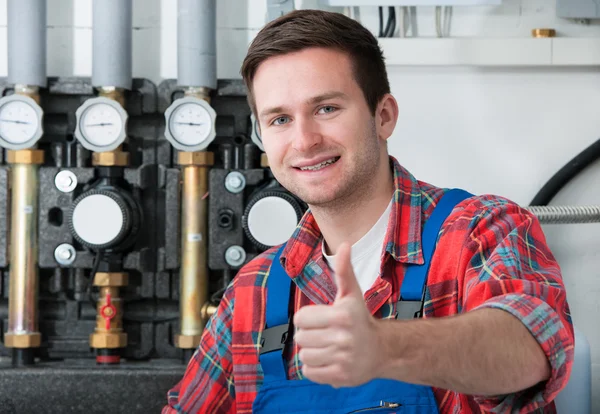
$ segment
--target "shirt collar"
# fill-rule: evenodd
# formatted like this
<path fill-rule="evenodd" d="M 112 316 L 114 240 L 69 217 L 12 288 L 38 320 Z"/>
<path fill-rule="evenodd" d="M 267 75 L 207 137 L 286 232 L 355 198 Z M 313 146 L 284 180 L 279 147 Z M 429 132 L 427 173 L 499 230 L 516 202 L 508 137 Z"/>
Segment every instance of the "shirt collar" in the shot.
<path fill-rule="evenodd" d="M 390 165 L 393 171 L 394 187 L 394 200 L 385 240 L 385 251 L 398 262 L 410 264 L 420 264 L 424 262 L 421 244 L 422 199 L 421 191 L 418 181 L 390 155 Z M 303 217 L 292 236 L 289 240 L 281 256 L 282 263 L 288 275 L 293 278 L 299 275 L 315 256 L 315 249 L 319 249 L 319 254 L 322 244 L 322 235 L 318 225 L 309 209 Z"/>

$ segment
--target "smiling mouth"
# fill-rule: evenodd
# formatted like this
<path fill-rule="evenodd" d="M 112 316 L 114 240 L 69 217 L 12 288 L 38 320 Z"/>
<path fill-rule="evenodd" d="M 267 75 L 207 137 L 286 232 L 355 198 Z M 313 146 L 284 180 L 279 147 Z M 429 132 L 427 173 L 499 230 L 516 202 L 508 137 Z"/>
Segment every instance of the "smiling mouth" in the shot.
<path fill-rule="evenodd" d="M 322 169 L 337 162 L 340 158 L 341 157 L 334 157 L 319 163 L 311 166 L 299 167 L 295 167 L 298 169 L 302 171 L 317 171 Z"/>

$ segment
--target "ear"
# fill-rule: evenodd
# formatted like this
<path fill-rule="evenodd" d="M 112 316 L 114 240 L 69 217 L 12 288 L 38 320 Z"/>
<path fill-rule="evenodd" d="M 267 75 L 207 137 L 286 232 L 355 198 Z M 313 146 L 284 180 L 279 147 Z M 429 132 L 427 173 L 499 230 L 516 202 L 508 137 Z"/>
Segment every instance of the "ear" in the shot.
<path fill-rule="evenodd" d="M 377 129 L 378 138 L 385 141 L 391 136 L 395 128 L 397 122 L 399 111 L 397 102 L 391 94 L 386 94 L 380 101 L 377 107 L 375 116 Z"/>

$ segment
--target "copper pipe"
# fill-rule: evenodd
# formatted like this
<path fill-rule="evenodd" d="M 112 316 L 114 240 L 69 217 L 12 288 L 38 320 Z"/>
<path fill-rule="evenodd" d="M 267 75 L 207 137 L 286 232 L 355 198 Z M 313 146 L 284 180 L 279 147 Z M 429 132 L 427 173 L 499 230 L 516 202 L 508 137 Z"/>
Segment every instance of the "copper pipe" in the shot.
<path fill-rule="evenodd" d="M 211 103 L 210 94 L 211 89 L 204 87 L 187 87 L 184 91 L 184 96 L 187 97 L 195 97 L 204 100 L 210 104 Z"/>
<path fill-rule="evenodd" d="M 14 84 L 14 93 L 17 94 L 27 96 L 31 98 L 39 105 L 40 103 L 39 87 L 35 85 Z"/>
<path fill-rule="evenodd" d="M 101 97 L 105 97 L 114 100 L 120 104 L 125 109 L 125 89 L 121 88 L 114 87 L 108 86 L 103 87 L 98 87 L 98 95 Z"/>
<path fill-rule="evenodd" d="M 31 348 L 40 346 L 41 336 L 38 330 L 37 314 L 38 310 L 38 238 L 37 234 L 38 220 L 38 164 L 43 163 L 43 152 L 36 150 L 24 150 L 20 151 L 9 151 L 9 162 L 13 161 L 10 171 L 11 179 L 11 209 L 10 254 L 9 307 L 8 330 L 5 336 L 5 346 L 12 348 Z M 22 164 L 18 161 L 30 161 Z"/>
<path fill-rule="evenodd" d="M 208 298 L 207 232 L 208 204 L 205 196 L 208 191 L 208 166 L 194 165 L 183 165 L 182 170 L 182 183 L 181 248 L 182 258 L 180 270 L 180 335 L 176 336 L 175 342 L 177 347 L 186 349 L 197 347 L 206 321 L 201 316 L 201 308 Z"/>
<path fill-rule="evenodd" d="M 216 313 L 218 308 L 214 305 L 209 302 L 207 302 L 202 306 L 201 313 L 201 317 L 207 320 L 211 317 L 212 317 L 214 313 Z"/>

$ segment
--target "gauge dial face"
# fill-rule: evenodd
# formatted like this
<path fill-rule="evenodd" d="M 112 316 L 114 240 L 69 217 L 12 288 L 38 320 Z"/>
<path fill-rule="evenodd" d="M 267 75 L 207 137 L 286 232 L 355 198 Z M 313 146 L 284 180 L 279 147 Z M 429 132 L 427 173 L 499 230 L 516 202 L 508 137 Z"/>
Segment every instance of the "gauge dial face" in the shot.
<path fill-rule="evenodd" d="M 200 105 L 192 102 L 182 104 L 175 109 L 171 115 L 169 121 L 169 126 L 170 132 L 174 139 L 186 146 L 192 146 L 200 144 L 206 140 L 210 136 L 212 125 L 211 117 L 208 111 Z"/>
<path fill-rule="evenodd" d="M 13 100 L 6 103 L 0 107 L 0 136 L 6 141 L 12 144 L 22 144 L 32 139 L 38 130 L 40 121 L 37 113 L 30 105 L 25 102 L 17 100 Z"/>
<path fill-rule="evenodd" d="M 87 141 L 95 146 L 102 147 L 109 146 L 122 137 L 124 124 L 122 117 L 118 110 L 113 106 L 107 103 L 100 102 L 92 105 L 86 109 L 80 121 L 80 128 L 83 136 Z"/>

